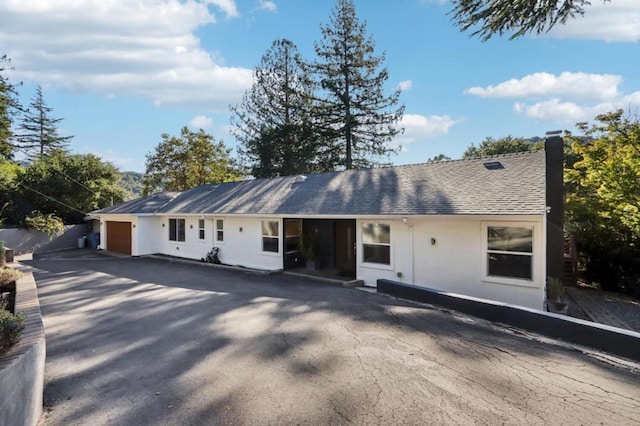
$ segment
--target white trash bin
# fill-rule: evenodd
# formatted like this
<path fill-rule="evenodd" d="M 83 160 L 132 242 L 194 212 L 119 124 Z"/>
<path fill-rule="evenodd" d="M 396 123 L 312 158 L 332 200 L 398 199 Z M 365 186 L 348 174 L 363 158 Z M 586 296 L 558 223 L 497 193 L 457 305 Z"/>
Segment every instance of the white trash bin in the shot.
<path fill-rule="evenodd" d="M 86 238 L 84 235 L 83 237 L 79 238 L 77 242 L 77 245 L 79 249 L 81 249 L 85 248 L 86 244 Z"/>

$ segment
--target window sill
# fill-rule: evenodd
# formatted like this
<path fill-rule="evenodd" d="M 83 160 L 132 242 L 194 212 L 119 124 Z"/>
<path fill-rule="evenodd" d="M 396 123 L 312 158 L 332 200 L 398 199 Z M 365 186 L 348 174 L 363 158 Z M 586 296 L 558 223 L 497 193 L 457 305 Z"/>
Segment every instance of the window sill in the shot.
<path fill-rule="evenodd" d="M 494 284 L 514 286 L 532 288 L 539 288 L 539 285 L 532 280 L 501 277 L 485 276 L 482 280 L 483 283 L 488 284 Z"/>
<path fill-rule="evenodd" d="M 263 251 L 262 250 L 261 255 L 273 257 L 280 257 L 280 253 L 278 252 L 267 252 Z"/>

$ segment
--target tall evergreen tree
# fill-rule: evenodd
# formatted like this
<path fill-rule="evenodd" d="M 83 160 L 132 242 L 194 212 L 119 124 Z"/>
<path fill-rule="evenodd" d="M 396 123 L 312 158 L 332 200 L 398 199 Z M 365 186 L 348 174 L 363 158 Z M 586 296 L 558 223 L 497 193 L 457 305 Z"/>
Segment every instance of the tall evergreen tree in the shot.
<path fill-rule="evenodd" d="M 21 148 L 33 154 L 41 156 L 54 149 L 63 149 L 67 146 L 69 141 L 74 136 L 60 136 L 58 133 L 58 123 L 64 119 L 60 118 L 52 118 L 50 115 L 53 109 L 47 106 L 44 100 L 41 88 L 39 85 L 27 111 L 24 112 L 21 123 L 19 127 L 20 133 L 17 138 Z"/>
<path fill-rule="evenodd" d="M 315 49 L 318 59 L 309 66 L 318 89 L 319 96 L 316 100 L 316 118 L 324 136 L 328 140 L 334 168 L 341 166 L 347 169 L 373 166 L 379 157 L 396 153 L 398 149 L 388 145 L 394 136 L 403 131 L 396 126 L 403 114 L 404 106 L 398 106 L 400 93 L 399 89 L 389 96 L 384 95 L 383 86 L 388 78 L 387 68 L 380 68 L 385 58 L 384 53 L 378 56 L 374 55 L 374 40 L 366 35 L 366 23 L 359 23 L 352 0 L 338 0 L 330 19 L 330 24 L 321 26 L 322 40 L 315 44 Z"/>
<path fill-rule="evenodd" d="M 181 191 L 205 184 L 238 180 L 240 175 L 235 168 L 232 160 L 229 156 L 231 149 L 226 147 L 222 141 L 216 143 L 213 137 L 202 130 L 194 132 L 185 127 L 181 131 L 180 137 L 171 136 L 167 134 L 162 135 L 162 142 L 156 146 L 153 152 L 147 154 L 146 171 L 143 180 L 143 195 L 148 195 L 160 190 L 173 191 Z"/>
<path fill-rule="evenodd" d="M 0 57 L 0 158 L 9 159 L 13 158 L 13 146 L 12 142 L 13 134 L 12 129 L 13 117 L 20 111 L 20 106 L 18 102 L 16 89 L 2 73 L 9 70 L 9 64 L 10 60 L 5 54 Z"/>
<path fill-rule="evenodd" d="M 310 116 L 312 88 L 303 68 L 303 64 L 295 43 L 285 39 L 273 41 L 272 47 L 263 55 L 260 63 L 254 70 L 254 84 L 245 94 L 240 104 L 231 107 L 233 131 L 234 135 L 241 144 L 240 153 L 244 161 L 249 163 L 250 173 L 256 177 L 270 177 L 306 173 L 319 170 L 318 152 L 318 139 L 314 136 L 312 120 Z"/>
<path fill-rule="evenodd" d="M 508 136 L 497 139 L 490 137 L 485 138 L 478 147 L 473 144 L 471 144 L 465 151 L 462 158 L 466 159 L 471 158 L 477 158 L 512 153 L 526 152 L 542 148 L 542 146 L 538 146 L 526 139 L 519 137 L 514 137 L 508 134 Z"/>

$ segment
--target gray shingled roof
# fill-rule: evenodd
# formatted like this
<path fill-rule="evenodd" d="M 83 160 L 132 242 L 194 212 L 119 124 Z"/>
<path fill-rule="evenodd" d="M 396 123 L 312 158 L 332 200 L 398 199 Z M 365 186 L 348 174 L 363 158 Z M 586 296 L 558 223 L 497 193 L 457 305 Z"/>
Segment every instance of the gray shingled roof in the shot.
<path fill-rule="evenodd" d="M 336 215 L 452 215 L 460 214 L 479 215 L 520 215 L 545 213 L 545 152 L 539 151 L 531 153 L 511 154 L 481 159 L 460 160 L 361 170 L 356 170 L 308 175 L 304 182 L 296 182 L 296 176 L 254 180 L 201 186 L 179 193 L 163 193 L 100 210 L 94 213 L 108 213 L 221 214 Z M 498 160 L 504 168 L 490 171 L 482 164 Z"/>

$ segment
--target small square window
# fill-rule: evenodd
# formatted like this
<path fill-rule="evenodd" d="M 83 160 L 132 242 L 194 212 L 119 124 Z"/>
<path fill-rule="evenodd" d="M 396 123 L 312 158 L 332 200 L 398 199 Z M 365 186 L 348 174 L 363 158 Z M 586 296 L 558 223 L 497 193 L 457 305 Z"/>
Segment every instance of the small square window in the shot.
<path fill-rule="evenodd" d="M 268 252 L 279 253 L 279 222 L 275 220 L 263 220 L 262 223 L 262 252 Z"/>

